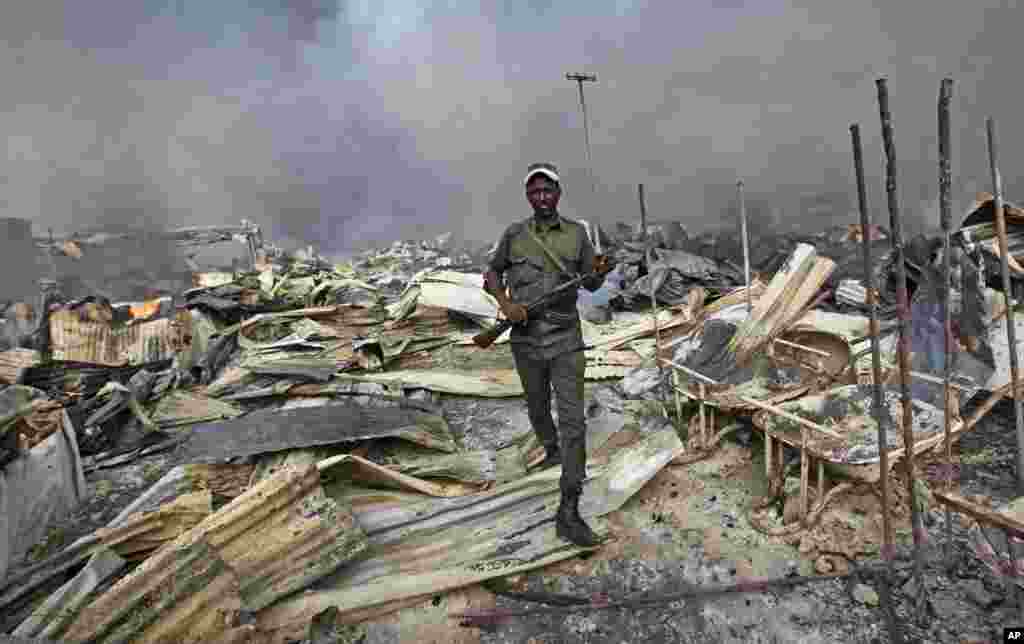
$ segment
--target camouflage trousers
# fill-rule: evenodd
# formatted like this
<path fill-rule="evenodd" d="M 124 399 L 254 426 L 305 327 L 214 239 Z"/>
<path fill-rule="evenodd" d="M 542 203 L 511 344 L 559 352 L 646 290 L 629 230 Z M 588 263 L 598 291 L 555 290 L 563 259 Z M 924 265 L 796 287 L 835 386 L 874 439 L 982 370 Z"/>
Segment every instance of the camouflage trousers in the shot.
<path fill-rule="evenodd" d="M 553 358 L 544 359 L 538 356 L 536 350 L 529 346 L 513 345 L 513 354 L 517 370 L 527 398 L 529 420 L 539 441 L 547 448 L 558 446 L 561 455 L 562 467 L 560 486 L 563 492 L 579 492 L 585 477 L 586 447 L 585 436 L 586 427 L 584 390 L 586 358 L 582 351 L 565 352 Z M 557 430 L 551 414 L 552 389 L 557 406 L 558 422 Z"/>

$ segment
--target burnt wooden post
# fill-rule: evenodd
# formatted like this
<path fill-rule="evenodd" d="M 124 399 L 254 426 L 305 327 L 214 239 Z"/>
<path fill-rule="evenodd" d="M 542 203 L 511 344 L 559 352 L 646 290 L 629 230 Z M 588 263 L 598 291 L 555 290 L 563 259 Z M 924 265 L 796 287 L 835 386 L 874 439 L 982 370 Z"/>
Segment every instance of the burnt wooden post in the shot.
<path fill-rule="evenodd" d="M 940 223 L 943 235 L 943 271 L 942 306 L 945 338 L 944 343 L 945 353 L 943 374 L 944 382 L 944 447 L 946 462 L 944 477 L 946 490 L 951 492 L 953 481 L 951 442 L 951 427 L 953 410 L 951 406 L 951 382 L 953 350 L 952 323 L 950 297 L 952 284 L 951 275 L 951 245 L 952 223 L 951 188 L 951 163 L 950 102 L 952 97 L 953 83 L 952 79 L 945 79 L 941 82 L 938 103 L 939 173 L 939 191 Z M 951 512 L 948 506 L 944 506 L 945 517 L 945 545 L 947 562 L 952 556 L 952 521 Z"/>
<path fill-rule="evenodd" d="M 641 267 L 640 276 L 645 276 L 650 269 L 650 255 L 648 229 L 644 184 L 640 183 L 638 186 L 638 197 L 640 209 L 641 221 L 642 240 L 645 249 Z"/>
<path fill-rule="evenodd" d="M 926 595 L 923 583 L 923 559 L 922 546 L 925 538 L 917 501 L 914 466 L 913 409 L 910 388 L 910 355 L 911 321 L 903 243 L 901 215 L 899 206 L 897 177 L 891 113 L 886 78 L 881 78 L 876 81 L 886 165 L 886 188 L 897 281 L 897 309 L 899 320 L 898 363 L 899 368 L 902 408 L 902 432 L 904 447 L 904 466 L 911 519 L 914 548 L 914 573 L 918 590 L 917 605 L 919 620 L 925 616 Z"/>
<path fill-rule="evenodd" d="M 644 184 L 640 183 L 638 186 L 638 197 L 640 206 L 641 224 L 641 229 L 644 240 L 646 244 L 647 236 L 647 216 L 645 200 Z"/>
<path fill-rule="evenodd" d="M 863 251 L 864 282 L 869 310 L 869 330 L 871 343 L 872 371 L 873 414 L 877 425 L 877 438 L 879 447 L 880 483 L 882 502 L 883 536 L 882 556 L 890 565 L 894 554 L 893 550 L 892 529 L 889 511 L 887 420 L 889 416 L 883 408 L 885 404 L 882 387 L 878 310 L 879 305 L 874 277 L 871 248 L 870 219 L 867 201 L 859 124 L 852 124 L 850 128 L 854 157 Z"/>
<path fill-rule="evenodd" d="M 1016 342 L 1015 313 L 1016 302 L 1013 294 L 1008 262 L 1009 256 L 1003 199 L 1001 176 L 998 167 L 998 155 L 996 123 L 991 117 L 986 120 L 989 158 L 993 190 L 993 203 L 1000 254 L 1002 280 L 1007 306 L 1006 322 L 1013 397 L 1016 434 L 1018 450 L 1017 455 L 1017 472 L 1018 494 L 1024 494 L 1024 418 L 1022 414 L 1019 375 L 1019 356 Z"/>

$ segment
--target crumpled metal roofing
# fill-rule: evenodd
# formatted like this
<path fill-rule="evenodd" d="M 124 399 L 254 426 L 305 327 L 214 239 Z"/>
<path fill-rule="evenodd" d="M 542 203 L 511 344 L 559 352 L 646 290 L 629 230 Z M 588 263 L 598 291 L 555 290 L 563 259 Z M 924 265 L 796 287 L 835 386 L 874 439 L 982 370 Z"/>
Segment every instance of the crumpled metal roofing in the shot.
<path fill-rule="evenodd" d="M 524 392 L 518 375 L 515 369 L 494 369 L 480 368 L 470 372 L 439 369 L 406 369 L 377 373 L 345 374 L 342 378 L 360 382 L 367 382 L 391 386 L 399 385 L 456 395 L 496 398 L 505 398 L 522 396 Z M 586 379 L 591 381 L 622 377 L 633 367 L 605 363 L 600 352 L 588 352 L 588 364 L 586 370 Z"/>
<path fill-rule="evenodd" d="M 284 642 L 291 638 L 301 638 L 312 617 L 327 608 L 337 605 L 340 620 L 357 620 L 369 610 L 382 610 L 408 599 L 441 592 L 548 565 L 579 554 L 582 550 L 556 537 L 553 519 L 558 504 L 560 468 L 552 468 L 490 490 L 466 497 L 433 500 L 417 504 L 387 501 L 388 495 L 379 493 L 353 505 L 359 524 L 366 530 L 371 544 L 368 557 L 348 565 L 304 593 L 280 601 L 257 614 L 257 627 L 271 635 L 272 642 Z M 605 463 L 593 463 L 581 500 L 581 515 L 592 519 L 616 510 L 684 449 L 676 431 L 666 427 L 619 448 Z"/>
<path fill-rule="evenodd" d="M 149 363 L 171 358 L 186 347 L 191 334 L 191 315 L 182 310 L 173 317 L 116 326 L 109 322 L 84 320 L 76 310 L 62 310 L 51 313 L 50 321 L 52 360 L 70 361 L 112 366 Z"/>
<path fill-rule="evenodd" d="M 257 611 L 329 574 L 361 554 L 367 546 L 366 537 L 347 506 L 326 496 L 320 484 L 320 471 L 317 466 L 284 467 L 148 558 L 142 565 L 85 608 L 69 627 L 63 638 L 74 641 L 199 643 L 213 640 L 239 625 L 241 610 Z"/>

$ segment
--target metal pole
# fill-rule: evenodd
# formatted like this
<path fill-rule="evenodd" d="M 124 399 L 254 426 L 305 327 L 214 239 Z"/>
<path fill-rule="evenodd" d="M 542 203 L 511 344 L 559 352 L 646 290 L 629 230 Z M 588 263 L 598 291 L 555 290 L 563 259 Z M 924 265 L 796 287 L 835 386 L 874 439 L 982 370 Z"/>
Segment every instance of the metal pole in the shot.
<path fill-rule="evenodd" d="M 593 170 L 590 139 L 589 134 L 589 123 L 588 114 L 585 101 L 583 85 L 584 82 L 597 82 L 597 75 L 587 74 L 580 74 L 568 73 L 565 78 L 576 82 L 578 86 L 579 96 L 584 125 L 586 158 L 588 173 L 592 187 L 592 194 L 596 195 L 596 183 Z"/>
<path fill-rule="evenodd" d="M 904 461 L 908 500 L 910 507 L 914 552 L 918 618 L 922 620 L 926 612 L 926 596 L 923 583 L 923 556 L 922 549 L 924 538 L 916 494 L 914 463 L 913 411 L 910 389 L 910 357 L 911 323 L 899 202 L 892 122 L 886 78 L 876 80 L 886 164 L 886 185 L 897 281 L 897 309 L 899 320 L 898 358 L 902 406 L 902 431 L 904 447 Z"/>
<path fill-rule="evenodd" d="M 655 281 L 651 279 L 650 286 L 650 295 L 653 315 L 652 322 L 655 338 L 655 362 L 661 371 L 660 355 L 661 351 L 661 343 L 658 325 L 658 311 L 655 287 Z M 645 202 L 643 184 L 639 184 L 638 194 L 640 203 L 642 224 L 644 231 L 645 246 L 647 246 L 646 241 L 646 206 Z M 646 247 L 644 257 L 648 267 L 650 267 L 652 250 L 650 247 Z"/>
<path fill-rule="evenodd" d="M 1009 257 L 1001 178 L 998 166 L 998 156 L 996 124 L 991 116 L 987 121 L 987 132 L 990 168 L 993 186 L 993 202 L 1000 253 L 1002 279 L 1007 305 L 1006 319 L 1016 433 L 1018 450 L 1017 455 L 1017 464 L 1018 494 L 1024 494 L 1024 414 L 1022 414 L 1019 374 L 1019 356 L 1016 342 L 1015 313 L 1014 309 L 1016 304 L 1013 294 L 1008 262 Z"/>
<path fill-rule="evenodd" d="M 894 556 L 889 504 L 887 430 L 886 423 L 889 415 L 884 412 L 884 399 L 882 387 L 878 309 L 879 305 L 874 277 L 871 248 L 870 229 L 870 219 L 867 201 L 859 125 L 855 124 L 850 126 L 853 149 L 860 219 L 862 231 L 863 262 L 865 275 L 864 280 L 869 311 L 873 382 L 873 414 L 876 421 L 879 447 L 880 485 L 882 500 L 883 540 L 882 555 L 884 560 L 888 562 L 891 570 L 891 563 Z"/>
<path fill-rule="evenodd" d="M 939 173 L 939 187 L 940 223 L 943 234 L 943 264 L 942 305 L 945 337 L 944 342 L 945 355 L 943 372 L 944 388 L 944 448 L 946 460 L 945 474 L 946 490 L 951 492 L 953 480 L 951 440 L 952 409 L 950 403 L 952 390 L 951 383 L 953 349 L 952 342 L 952 324 L 950 294 L 952 286 L 951 277 L 951 244 L 952 222 L 951 181 L 951 161 L 950 106 L 953 88 L 953 79 L 945 79 L 941 82 L 938 103 Z M 951 561 L 952 553 L 952 519 L 949 505 L 944 505 L 946 562 Z"/>
<path fill-rule="evenodd" d="M 642 242 L 644 246 L 644 256 L 641 265 L 640 275 L 646 275 L 650 268 L 651 251 L 649 243 L 644 185 L 638 183 L 638 197 L 640 205 L 641 216 Z"/>
<path fill-rule="evenodd" d="M 638 186 L 638 196 L 640 204 L 641 218 L 641 226 L 644 243 L 646 244 L 647 238 L 647 215 L 645 201 L 645 195 L 644 186 L 641 182 Z"/>
<path fill-rule="evenodd" d="M 744 270 L 747 293 L 746 293 L 748 316 L 752 311 L 751 274 L 750 268 L 749 241 L 747 219 L 747 214 L 745 205 L 744 184 L 741 178 L 736 182 L 739 201 L 739 209 L 744 266 Z"/>

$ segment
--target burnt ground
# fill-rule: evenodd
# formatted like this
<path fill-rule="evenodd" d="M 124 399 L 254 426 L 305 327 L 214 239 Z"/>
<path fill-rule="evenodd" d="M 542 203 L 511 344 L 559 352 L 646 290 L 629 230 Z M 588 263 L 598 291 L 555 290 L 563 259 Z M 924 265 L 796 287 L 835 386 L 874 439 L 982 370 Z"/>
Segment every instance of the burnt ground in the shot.
<path fill-rule="evenodd" d="M 831 581 L 770 592 L 738 594 L 696 602 L 686 600 L 654 607 L 516 617 L 481 636 L 487 644 L 623 642 L 892 642 L 879 596 L 885 594 L 879 579 L 868 574 L 862 587 Z M 925 516 L 926 540 L 924 574 L 927 601 L 923 613 L 918 613 L 909 535 L 898 542 L 890 587 L 897 627 L 904 642 L 1001 642 L 1003 627 L 1024 625 L 1024 619 L 1015 595 L 974 555 L 968 544 L 969 519 L 952 514 L 951 540 L 947 540 L 943 508 L 933 505 Z M 567 575 L 557 580 L 538 571 L 518 582 L 516 591 L 545 592 L 589 597 L 601 592 L 616 598 L 662 596 L 699 585 L 728 585 L 739 581 L 735 565 L 709 558 L 700 544 L 693 544 L 682 558 L 609 561 L 599 574 Z M 959 485 L 962 494 L 986 496 L 995 507 L 1014 498 L 1016 445 L 1012 402 L 1003 401 L 954 448 L 954 455 L 962 457 Z M 521 611 L 540 605 L 498 596 L 497 606 Z M 858 562 L 871 570 L 880 568 L 881 560 Z M 982 401 L 978 398 L 967 405 L 965 415 Z"/>
<path fill-rule="evenodd" d="M 490 644 L 617 642 L 890 642 L 883 612 L 870 591 L 860 588 L 854 598 L 842 583 L 829 581 L 790 590 L 726 596 L 696 603 L 682 602 L 649 608 L 515 618 L 491 631 L 477 631 L 473 640 Z M 895 612 L 906 642 L 1001 642 L 1003 626 L 1024 624 L 1024 616 L 1002 582 L 977 559 L 968 546 L 969 523 L 953 514 L 951 554 L 946 554 L 945 523 L 942 508 L 932 507 L 927 515 L 928 549 L 925 572 L 928 601 L 923 621 L 914 620 L 916 595 L 911 578 L 911 550 L 908 544 L 899 545 L 892 583 Z M 685 556 L 659 560 L 625 558 L 607 562 L 597 575 L 592 570 L 574 576 L 571 561 L 556 575 L 534 572 L 517 582 L 517 589 L 589 596 L 602 591 L 613 597 L 650 597 L 698 585 L 736 583 L 737 566 L 707 557 L 700 543 L 694 543 Z M 176 464 L 175 451 L 139 459 L 131 465 L 87 474 L 91 497 L 74 515 L 52 526 L 49 538 L 31 553 L 30 561 L 38 561 L 105 524 Z M 1002 401 L 954 450 L 961 458 L 959 486 L 962 493 L 987 496 L 997 506 L 1013 498 L 1016 449 L 1012 402 Z M 0 618 L 0 631 L 8 632 L 28 614 L 24 609 Z M 496 606 L 517 609 L 540 606 L 498 596 Z M 876 580 L 866 579 L 869 588 L 878 594 L 882 589 Z M 385 641 L 372 628 L 367 641 Z"/>

